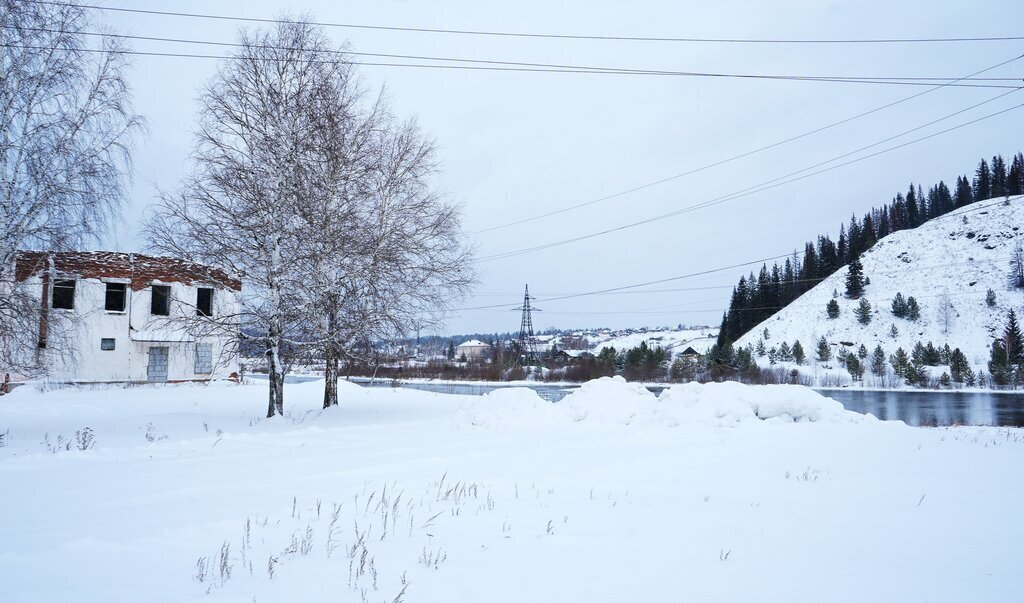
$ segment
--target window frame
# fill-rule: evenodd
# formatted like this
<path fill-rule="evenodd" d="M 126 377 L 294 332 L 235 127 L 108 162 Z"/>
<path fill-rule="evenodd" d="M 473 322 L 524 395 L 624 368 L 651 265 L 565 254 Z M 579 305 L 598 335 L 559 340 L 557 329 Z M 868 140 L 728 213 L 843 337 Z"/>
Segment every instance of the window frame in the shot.
<path fill-rule="evenodd" d="M 196 342 L 194 350 L 194 374 L 201 375 L 212 375 L 213 371 L 213 344 L 208 342 Z M 200 351 L 201 347 L 209 351 L 201 356 Z M 200 365 L 201 358 L 204 364 Z M 200 370 L 202 369 L 209 369 L 207 370 Z"/>
<path fill-rule="evenodd" d="M 113 313 L 125 313 L 127 306 L 128 288 L 127 283 L 106 281 L 105 283 L 104 308 L 106 312 Z M 116 290 L 117 286 L 121 288 L 121 302 L 120 309 L 110 309 L 110 301 L 111 289 L 112 285 Z"/>
<path fill-rule="evenodd" d="M 51 309 L 72 311 L 74 308 L 75 295 L 77 287 L 77 279 L 54 279 L 51 285 L 50 298 L 50 305 Z M 58 289 L 65 291 L 70 289 L 69 306 L 57 305 L 57 295 Z M 66 283 L 71 283 L 70 287 Z"/>
<path fill-rule="evenodd" d="M 213 317 L 214 299 L 214 287 L 197 287 L 196 292 L 196 316 Z M 208 297 L 205 304 L 202 303 L 202 295 L 204 291 L 208 292 Z M 204 309 L 203 305 L 208 306 Z"/>
<path fill-rule="evenodd" d="M 100 349 L 102 351 L 114 351 L 116 348 L 116 338 L 101 338 Z M 104 347 L 106 346 L 106 342 L 110 342 L 109 347 Z"/>
<path fill-rule="evenodd" d="M 171 286 L 165 284 L 153 283 L 150 287 L 151 295 L 150 314 L 154 316 L 170 316 Z M 161 293 L 163 300 L 163 312 L 157 312 L 158 289 Z"/>

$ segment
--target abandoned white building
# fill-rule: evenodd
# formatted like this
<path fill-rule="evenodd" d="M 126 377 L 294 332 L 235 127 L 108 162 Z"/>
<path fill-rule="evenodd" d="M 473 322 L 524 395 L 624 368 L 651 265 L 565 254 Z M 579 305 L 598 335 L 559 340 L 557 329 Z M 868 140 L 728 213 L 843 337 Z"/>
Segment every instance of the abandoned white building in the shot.
<path fill-rule="evenodd" d="M 178 259 L 127 253 L 94 251 L 90 252 L 19 252 L 16 262 L 16 279 L 40 301 L 38 332 L 32 334 L 39 347 L 30 353 L 41 354 L 50 379 L 74 382 L 126 382 L 199 381 L 237 377 L 239 366 L 234 336 L 238 329 L 230 326 L 238 312 L 238 295 L 242 284 L 219 269 Z M 68 326 L 63 333 L 61 345 L 50 345 L 58 319 Z M 204 329 L 203 324 L 218 326 Z"/>

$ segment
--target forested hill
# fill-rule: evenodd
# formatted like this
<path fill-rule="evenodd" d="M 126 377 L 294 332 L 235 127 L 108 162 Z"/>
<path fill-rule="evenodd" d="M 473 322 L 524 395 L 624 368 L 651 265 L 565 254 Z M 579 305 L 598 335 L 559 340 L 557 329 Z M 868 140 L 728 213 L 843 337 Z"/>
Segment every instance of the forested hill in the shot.
<path fill-rule="evenodd" d="M 890 387 L 905 382 L 919 385 L 948 371 L 953 381 L 972 385 L 1001 386 L 1012 382 L 1003 361 L 1024 366 L 1015 315 L 1024 307 L 1024 195 L 981 200 L 914 228 L 895 233 L 878 242 L 856 262 L 862 265 L 862 278 L 845 269 L 825 279 L 797 300 L 741 337 L 734 345 L 763 366 L 777 365 L 786 372 L 795 369 L 818 385 L 850 383 L 849 375 L 870 385 Z M 792 351 L 798 341 L 807 356 L 793 363 Z M 858 369 L 850 371 L 851 354 Z M 850 283 L 860 290 L 849 295 Z"/>
<path fill-rule="evenodd" d="M 990 160 L 981 159 L 972 177 L 960 175 L 951 189 L 943 180 L 925 190 L 920 184 L 911 184 L 906 193 L 899 193 L 888 203 L 867 212 L 858 220 L 854 213 L 849 223 L 840 225 L 838 241 L 826 234 L 804 244 L 803 254 L 796 252 L 781 264 L 763 265 L 759 273 L 741 277 L 733 291 L 728 310 L 723 316 L 719 337 L 719 344 L 733 343 L 750 330 L 771 317 L 826 278 L 862 255 L 879 240 L 894 232 L 915 228 L 933 219 L 981 200 L 1024 194 L 1024 154 L 1018 152 L 1008 164 L 1000 154 Z"/>

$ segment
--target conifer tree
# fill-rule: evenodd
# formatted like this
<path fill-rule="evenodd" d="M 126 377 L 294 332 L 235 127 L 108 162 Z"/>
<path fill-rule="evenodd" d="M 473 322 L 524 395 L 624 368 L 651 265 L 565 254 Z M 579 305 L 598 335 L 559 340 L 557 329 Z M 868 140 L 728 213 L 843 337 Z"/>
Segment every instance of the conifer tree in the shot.
<path fill-rule="evenodd" d="M 954 382 L 960 383 L 964 382 L 968 373 L 971 369 L 968 361 L 966 357 L 960 349 L 956 347 L 950 355 L 949 364 L 951 377 Z"/>
<path fill-rule="evenodd" d="M 832 356 L 832 353 L 828 343 L 824 336 L 821 336 L 817 344 L 816 357 L 818 362 L 825 363 L 831 360 Z"/>
<path fill-rule="evenodd" d="M 829 319 L 834 319 L 839 317 L 840 311 L 840 307 L 835 299 L 831 299 L 827 304 L 826 309 L 827 315 Z"/>
<path fill-rule="evenodd" d="M 907 303 L 901 292 L 897 292 L 892 301 L 892 311 L 893 315 L 899 318 L 904 318 L 907 316 L 908 308 Z"/>
<path fill-rule="evenodd" d="M 1024 194 L 1024 154 L 1018 153 L 1012 159 L 1008 175 L 1007 190 L 1007 195 L 1019 195 Z"/>
<path fill-rule="evenodd" d="M 919 340 L 912 349 L 911 355 L 911 359 L 914 364 L 925 364 L 925 347 Z"/>
<path fill-rule="evenodd" d="M 904 349 L 900 346 L 895 353 L 891 356 L 889 360 L 893 370 L 894 374 L 900 377 L 905 377 L 907 369 L 910 365 L 910 360 Z"/>
<path fill-rule="evenodd" d="M 778 357 L 779 361 L 784 362 L 791 362 L 793 358 L 792 350 L 788 343 L 784 341 L 780 345 L 778 351 Z"/>
<path fill-rule="evenodd" d="M 988 366 L 989 371 L 992 380 L 995 385 L 1007 385 L 1012 374 L 1013 367 L 1008 354 L 1001 340 L 995 339 L 992 344 Z"/>
<path fill-rule="evenodd" d="M 884 376 L 886 372 L 886 356 L 884 351 L 880 344 L 877 345 L 872 354 L 871 359 L 870 366 L 872 374 L 879 376 Z"/>
<path fill-rule="evenodd" d="M 911 182 L 906 199 L 906 218 L 907 228 L 914 228 L 920 225 L 919 199 L 914 186 Z"/>
<path fill-rule="evenodd" d="M 858 349 L 857 354 L 858 358 L 863 359 L 867 358 L 868 354 L 868 350 L 864 344 L 861 344 Z"/>
<path fill-rule="evenodd" d="M 866 298 L 861 298 L 857 308 L 856 308 L 855 312 L 858 322 L 864 325 L 871 323 L 871 313 L 872 309 L 871 305 Z"/>
<path fill-rule="evenodd" d="M 1022 337 L 1021 329 L 1018 323 L 1015 311 L 1011 309 L 1008 314 L 1006 324 L 1003 335 L 1003 344 L 1008 361 L 1012 363 L 1019 363 L 1024 362 L 1024 337 Z"/>
<path fill-rule="evenodd" d="M 763 339 L 759 339 L 757 344 L 756 351 L 757 356 L 764 357 L 767 353 L 764 340 Z"/>
<path fill-rule="evenodd" d="M 955 207 L 958 208 L 963 207 L 972 203 L 974 199 L 973 191 L 970 182 L 966 176 L 962 176 L 958 179 L 954 199 Z"/>
<path fill-rule="evenodd" d="M 799 340 L 794 342 L 792 349 L 792 353 L 793 359 L 797 365 L 802 365 L 806 359 L 806 355 L 804 350 Z"/>
<path fill-rule="evenodd" d="M 864 293 L 864 284 L 863 267 L 859 259 L 855 259 L 849 263 L 848 269 L 848 273 L 846 277 L 846 294 L 849 299 L 857 299 Z"/>
<path fill-rule="evenodd" d="M 864 368 L 859 358 L 851 353 L 846 356 L 846 367 L 848 372 L 853 380 L 856 381 L 862 380 L 864 372 Z"/>
<path fill-rule="evenodd" d="M 977 168 L 973 185 L 974 196 L 975 200 L 984 200 L 992 197 L 991 182 L 991 173 L 988 164 L 983 158 Z"/>
<path fill-rule="evenodd" d="M 990 307 L 994 307 L 996 304 L 996 296 L 995 291 L 989 288 L 986 295 L 986 304 Z"/>
<path fill-rule="evenodd" d="M 891 338 L 895 339 L 899 336 L 899 331 L 895 324 L 893 323 L 889 331 L 889 334 Z"/>
<path fill-rule="evenodd" d="M 916 300 L 912 295 L 907 300 L 907 318 L 912 321 L 917 321 L 920 316 L 920 308 Z"/>
<path fill-rule="evenodd" d="M 992 197 L 1002 197 L 1008 194 L 1007 189 L 1007 174 L 1005 161 L 1001 155 L 997 155 L 992 158 L 991 170 L 992 174 L 991 183 L 992 188 L 991 193 Z"/>

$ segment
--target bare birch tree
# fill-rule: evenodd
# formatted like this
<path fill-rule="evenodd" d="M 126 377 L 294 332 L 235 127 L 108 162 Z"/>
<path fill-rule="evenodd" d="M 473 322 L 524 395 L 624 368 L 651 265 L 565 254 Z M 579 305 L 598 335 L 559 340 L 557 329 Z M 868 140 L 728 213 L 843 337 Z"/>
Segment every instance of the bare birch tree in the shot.
<path fill-rule="evenodd" d="M 26 291 L 14 272 L 19 249 L 73 250 L 105 233 L 120 211 L 131 168 L 131 143 L 142 127 L 142 119 L 132 111 L 130 90 L 125 78 L 127 59 L 121 41 L 101 36 L 95 46 L 90 46 L 83 32 L 94 28 L 87 8 L 68 3 L 22 0 L 0 0 L 0 366 L 36 375 L 46 370 L 35 346 L 44 322 L 55 320 L 46 313 L 48 301 Z M 35 272 L 48 270 L 46 266 L 33 266 Z"/>
<path fill-rule="evenodd" d="M 222 66 L 200 95 L 200 116 L 193 159 L 194 169 L 177 194 L 164 194 L 144 228 L 152 249 L 228 269 L 244 282 L 239 315 L 209 319 L 230 334 L 258 331 L 268 362 L 269 388 L 268 417 L 283 413 L 285 365 L 281 352 L 302 321 L 297 293 L 303 285 L 303 275 L 295 268 L 301 235 L 295 224 L 300 205 L 316 195 L 316 168 L 322 161 L 317 135 L 323 83 L 337 66 L 318 50 L 326 45 L 319 31 L 304 22 L 281 22 L 268 31 L 241 32 L 241 49 Z"/>
<path fill-rule="evenodd" d="M 242 49 L 226 63 L 201 95 L 201 114 L 192 174 L 175 195 L 164 195 L 145 228 L 153 249 L 228 269 L 244 281 L 240 316 L 192 317 L 223 332 L 258 333 L 268 358 L 269 390 L 268 417 L 283 413 L 284 349 L 316 350 L 326 361 L 325 407 L 337 403 L 337 360 L 356 356 L 356 344 L 402 330 L 414 317 L 441 311 L 460 295 L 472 278 L 468 253 L 460 241 L 457 209 L 432 190 L 429 181 L 434 171 L 433 148 L 412 124 L 397 124 L 380 96 L 365 104 L 349 62 L 314 26 L 300 21 L 279 23 L 267 31 L 242 33 Z"/>
<path fill-rule="evenodd" d="M 343 103 L 330 112 L 335 116 L 352 115 L 353 120 L 329 119 L 334 127 L 341 126 L 344 131 L 325 130 L 336 144 L 328 144 L 327 165 L 334 167 L 322 190 L 328 194 L 302 211 L 304 258 L 303 271 L 310 279 L 304 290 L 311 320 L 309 336 L 323 356 L 325 377 L 324 408 L 338 404 L 337 383 L 339 361 L 365 360 L 366 342 L 378 342 L 405 334 L 413 324 L 431 324 L 461 298 L 473 279 L 471 253 L 461 239 L 458 208 L 434 190 L 430 181 L 436 171 L 434 144 L 422 135 L 414 122 L 398 123 L 379 97 L 373 105 L 361 111 L 351 112 L 351 103 Z"/>

